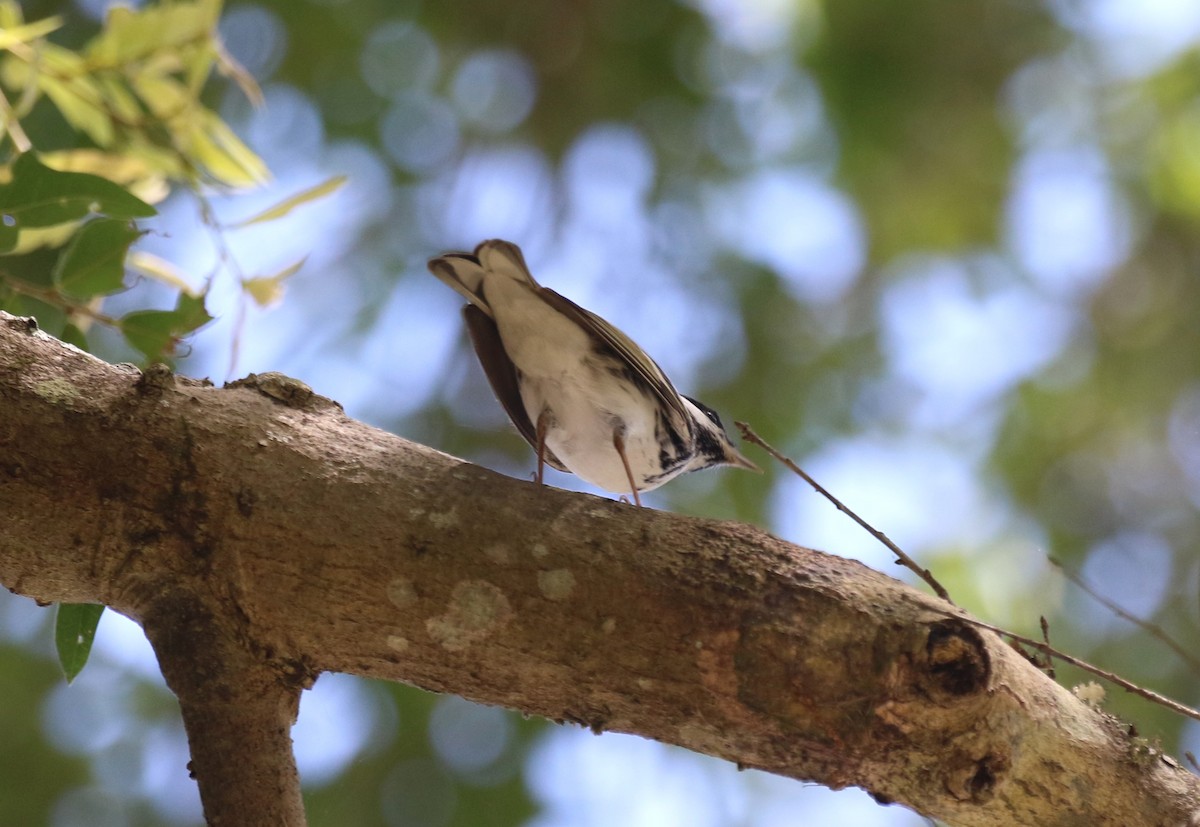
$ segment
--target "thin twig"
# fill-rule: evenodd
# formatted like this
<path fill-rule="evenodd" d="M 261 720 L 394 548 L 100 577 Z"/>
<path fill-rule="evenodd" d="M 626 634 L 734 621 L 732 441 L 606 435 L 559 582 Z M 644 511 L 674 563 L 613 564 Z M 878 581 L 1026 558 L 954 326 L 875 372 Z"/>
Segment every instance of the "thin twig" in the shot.
<path fill-rule="evenodd" d="M 934 609 L 946 615 L 982 629 L 988 630 L 1034 648 L 1046 655 L 1055 657 L 1116 685 L 1131 693 L 1192 719 L 1200 721 L 1200 710 L 1192 708 L 1152 691 L 1139 686 L 1113 673 L 1095 666 L 1081 659 L 1062 652 L 1043 642 L 1036 639 L 1023 636 L 965 615 Z"/>
<path fill-rule="evenodd" d="M 222 267 L 226 268 L 237 281 L 239 286 L 238 303 L 231 345 L 230 357 L 227 369 L 227 380 L 232 379 L 237 368 L 247 312 L 247 295 L 243 285 L 246 280 L 245 272 L 233 251 L 226 235 L 227 228 L 217 217 L 215 208 L 211 200 L 198 187 L 193 190 L 201 215 L 201 222 L 207 229 L 216 254 L 216 263 L 206 279 L 203 292 L 207 296 L 213 282 L 219 274 Z"/>
<path fill-rule="evenodd" d="M 1050 649 L 1049 624 L 1045 616 L 1043 614 L 1039 619 L 1044 642 L 1048 651 Z M 1045 670 L 1049 677 L 1056 680 L 1056 676 L 1052 656 L 1047 654 L 1046 659 Z"/>
<path fill-rule="evenodd" d="M 1084 592 L 1119 617 L 1133 624 L 1162 642 L 1179 657 L 1186 662 L 1194 673 L 1200 674 L 1200 659 L 1179 644 L 1159 626 L 1130 613 L 1111 600 L 1100 594 L 1078 574 L 1053 557 L 1047 557 L 1048 561 L 1059 570 L 1067 579 Z"/>
<path fill-rule="evenodd" d="M 952 612 L 942 609 L 933 609 L 944 615 L 992 632 L 1035 649 L 1047 657 L 1048 661 L 1052 656 L 1122 688 L 1131 693 L 1191 719 L 1200 721 L 1200 711 L 1137 685 L 1113 673 L 1056 649 L 1049 644 L 1048 626 L 1043 618 L 1042 627 L 1044 641 L 1039 641 L 978 620 L 959 612 Z M 735 422 L 744 438 L 760 446 L 772 456 L 806 481 L 819 493 L 831 502 L 895 554 L 899 562 L 918 574 L 943 599 L 953 604 L 945 590 L 928 571 L 922 568 L 883 534 L 860 518 L 785 456 L 781 454 L 759 437 L 747 423 Z M 1123 616 L 1127 615 L 1115 607 L 1111 607 Z"/>
<path fill-rule="evenodd" d="M 885 535 L 873 527 L 845 505 L 794 463 L 767 443 L 745 422 L 735 422 L 745 439 L 761 447 L 774 458 L 803 479 L 821 495 L 831 502 L 837 509 L 848 516 L 896 555 L 898 563 L 910 569 L 929 585 L 939 597 L 954 605 L 946 589 L 934 577 L 929 570 L 922 567 L 918 564 Z"/>

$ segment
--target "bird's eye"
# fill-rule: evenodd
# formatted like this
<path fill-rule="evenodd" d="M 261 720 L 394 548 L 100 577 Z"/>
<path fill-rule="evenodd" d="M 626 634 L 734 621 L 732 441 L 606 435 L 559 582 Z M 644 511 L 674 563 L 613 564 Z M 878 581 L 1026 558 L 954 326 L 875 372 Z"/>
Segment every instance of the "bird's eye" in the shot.
<path fill-rule="evenodd" d="M 715 411 L 706 405 L 690 397 L 685 397 L 702 412 L 720 429 L 724 431 L 723 424 L 719 416 Z"/>

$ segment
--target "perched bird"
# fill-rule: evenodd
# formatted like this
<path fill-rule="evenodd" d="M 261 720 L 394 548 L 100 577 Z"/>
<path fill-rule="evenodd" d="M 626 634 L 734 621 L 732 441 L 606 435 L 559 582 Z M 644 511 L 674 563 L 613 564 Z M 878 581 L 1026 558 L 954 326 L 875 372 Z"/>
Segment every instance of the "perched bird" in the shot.
<path fill-rule="evenodd" d="M 639 492 L 652 490 L 683 473 L 725 464 L 760 471 L 735 448 L 714 411 L 696 400 L 680 395 L 658 365 L 632 340 L 603 319 L 534 281 L 518 246 L 509 242 L 491 239 L 478 245 L 473 254 L 451 252 L 428 261 L 430 271 L 470 302 L 462 309 L 474 348 L 494 392 L 521 434 L 537 452 L 537 482 L 542 482 L 544 464 L 573 473 L 603 489 L 620 493 L 629 492 L 640 506 Z"/>

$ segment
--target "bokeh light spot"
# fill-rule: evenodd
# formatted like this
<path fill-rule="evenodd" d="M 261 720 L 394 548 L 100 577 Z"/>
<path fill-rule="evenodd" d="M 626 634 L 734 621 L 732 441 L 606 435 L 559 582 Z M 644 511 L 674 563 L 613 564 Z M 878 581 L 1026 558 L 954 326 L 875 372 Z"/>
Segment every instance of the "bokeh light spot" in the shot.
<path fill-rule="evenodd" d="M 219 28 L 223 43 L 232 57 L 254 77 L 260 81 L 271 76 L 275 72 L 287 51 L 287 30 L 274 12 L 257 4 L 231 6 L 220 20 Z"/>
<path fill-rule="evenodd" d="M 426 94 L 413 92 L 398 95 L 383 117 L 380 127 L 381 139 L 388 154 L 397 165 L 406 172 L 415 173 L 429 172 L 450 159 L 457 150 L 459 141 L 458 122 L 450 106 L 442 100 Z"/>
<path fill-rule="evenodd" d="M 1159 534 L 1139 531 L 1126 531 L 1095 545 L 1090 551 L 1081 572 L 1083 579 L 1102 593 L 1119 593 L 1121 608 L 1136 617 L 1152 619 L 1162 602 L 1171 579 L 1172 555 L 1171 547 Z M 1075 626 L 1095 638 L 1123 631 L 1132 632 L 1130 624 L 1090 598 L 1079 596 L 1077 609 L 1072 612 Z"/>
<path fill-rule="evenodd" d="M 801 168 L 789 169 L 764 169 L 714 193 L 710 203 L 710 221 L 718 230 L 727 244 L 749 259 L 779 273 L 787 290 L 801 300 L 818 303 L 835 301 L 850 288 L 864 265 L 866 254 L 864 229 L 856 207 L 846 195 Z"/>
<path fill-rule="evenodd" d="M 394 99 L 413 91 L 425 91 L 432 87 L 440 66 L 440 56 L 438 46 L 429 33 L 413 22 L 398 20 L 383 24 L 375 29 L 364 44 L 360 58 L 360 71 L 368 86 L 380 97 Z"/>
<path fill-rule="evenodd" d="M 1009 243 L 1026 269 L 1048 291 L 1059 294 L 1090 291 L 1128 255 L 1133 237 L 1127 205 L 1110 177 L 1103 157 L 1093 149 L 1047 150 L 1030 152 L 1016 167 L 1007 218 Z"/>
<path fill-rule="evenodd" d="M 475 773 L 486 769 L 500 759 L 511 743 L 513 731 L 509 713 L 501 709 L 472 703 L 456 696 L 447 696 L 440 699 L 429 720 L 429 738 L 436 754 L 450 769 L 461 774 Z"/>
<path fill-rule="evenodd" d="M 375 711 L 376 701 L 361 680 L 352 676 L 331 673 L 323 675 L 311 689 L 303 693 L 298 720 L 292 731 L 295 755 L 300 772 L 306 783 L 323 784 L 332 781 L 358 756 L 371 740 L 379 717 Z"/>
<path fill-rule="evenodd" d="M 501 133 L 509 131 L 525 120 L 532 108 L 536 97 L 535 76 L 529 63 L 519 54 L 509 50 L 489 50 L 475 53 L 466 59 L 455 74 L 452 85 L 452 98 L 459 111 L 468 122 L 488 132 Z"/>

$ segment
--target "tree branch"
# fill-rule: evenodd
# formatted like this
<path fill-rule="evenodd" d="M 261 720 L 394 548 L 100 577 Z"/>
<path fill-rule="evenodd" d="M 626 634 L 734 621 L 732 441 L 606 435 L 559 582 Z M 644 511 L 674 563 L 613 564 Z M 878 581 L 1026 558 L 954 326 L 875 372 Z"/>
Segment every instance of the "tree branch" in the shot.
<path fill-rule="evenodd" d="M 323 670 L 401 681 L 600 730 L 632 732 L 792 777 L 840 788 L 851 784 L 956 825 L 1176 825 L 1197 823 L 1200 793 L 1196 778 L 1048 679 L 992 634 L 945 615 L 956 609 L 852 561 L 793 546 L 749 526 L 692 519 L 511 480 L 348 419 L 335 404 L 278 375 L 256 376 L 225 389 L 155 371 L 108 365 L 0 315 L 0 583 L 42 601 L 103 602 L 144 625 L 184 712 L 209 823 L 230 823 L 214 803 L 267 787 L 280 823 L 300 824 L 286 731 L 298 690 Z M 244 726 L 254 735 L 233 748 L 230 737 Z"/>
<path fill-rule="evenodd" d="M 190 589 L 177 588 L 155 598 L 143 618 L 144 629 L 158 657 L 166 682 L 178 697 L 192 756 L 191 771 L 200 782 L 202 801 L 208 824 L 226 827 L 247 823 L 247 814 L 254 814 L 253 823 L 298 827 L 305 822 L 299 779 L 291 748 L 290 730 L 298 715 L 301 688 L 312 682 L 271 667 L 270 660 L 239 640 L 235 630 L 240 624 L 218 614 Z"/>

